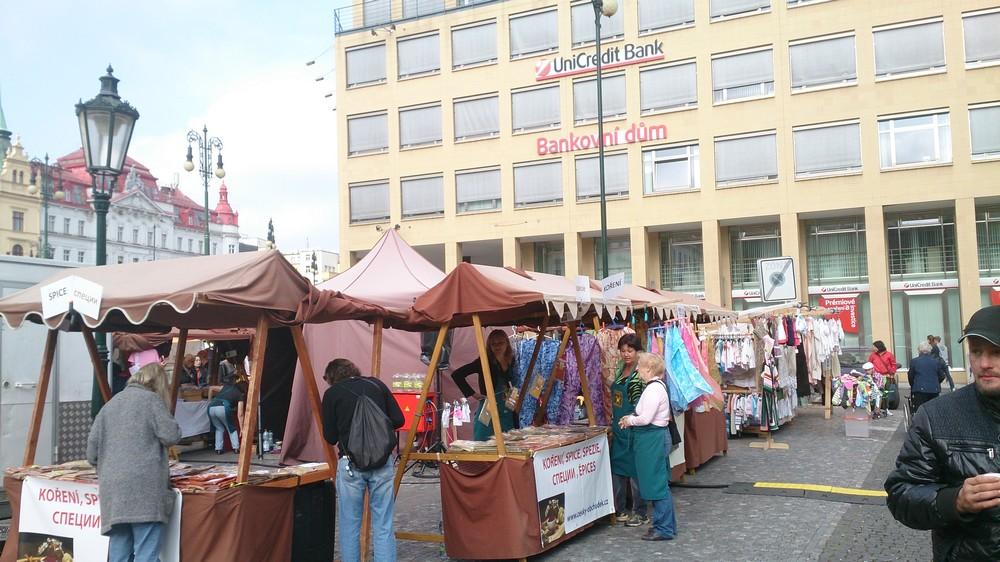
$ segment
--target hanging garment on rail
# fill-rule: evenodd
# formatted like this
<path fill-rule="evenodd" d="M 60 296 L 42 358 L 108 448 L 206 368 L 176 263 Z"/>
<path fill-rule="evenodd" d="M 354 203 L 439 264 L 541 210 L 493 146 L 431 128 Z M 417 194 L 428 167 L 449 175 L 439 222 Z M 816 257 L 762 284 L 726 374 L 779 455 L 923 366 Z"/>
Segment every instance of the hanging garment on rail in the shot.
<path fill-rule="evenodd" d="M 589 398 L 593 406 L 597 425 L 609 425 L 609 414 L 607 406 L 604 400 L 604 384 L 601 373 L 601 349 L 595 336 L 588 334 L 580 334 L 578 338 L 590 395 Z M 575 351 L 571 340 L 566 351 L 566 370 L 560 407 L 557 413 L 556 424 L 567 425 L 574 421 L 577 402 L 576 397 L 582 393 L 582 386 L 579 376 Z"/>

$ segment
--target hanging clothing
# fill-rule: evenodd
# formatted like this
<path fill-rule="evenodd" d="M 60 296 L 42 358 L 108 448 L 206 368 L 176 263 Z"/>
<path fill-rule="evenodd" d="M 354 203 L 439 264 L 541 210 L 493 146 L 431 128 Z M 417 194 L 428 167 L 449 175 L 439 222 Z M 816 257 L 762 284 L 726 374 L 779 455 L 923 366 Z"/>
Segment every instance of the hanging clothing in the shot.
<path fill-rule="evenodd" d="M 597 425 L 609 425 L 609 412 L 604 401 L 603 380 L 601 373 L 601 349 L 595 336 L 590 334 L 581 334 L 576 338 L 579 342 L 584 369 L 588 384 L 589 398 L 594 410 Z M 556 420 L 556 424 L 565 425 L 572 423 L 575 418 L 576 399 L 582 392 L 582 384 L 579 377 L 576 355 L 573 344 L 571 339 L 566 351 L 566 371 L 564 377 L 562 397 Z"/>
<path fill-rule="evenodd" d="M 557 362 L 557 355 L 561 342 L 547 338 L 542 340 L 542 345 L 534 369 L 532 376 L 536 375 L 540 377 L 539 381 L 542 385 L 546 384 L 554 369 Z M 523 388 L 523 382 L 527 374 L 527 370 L 535 344 L 535 338 L 520 340 L 514 347 L 516 368 L 513 379 L 517 388 Z M 521 409 L 519 413 L 519 427 L 528 427 L 532 425 L 537 409 L 539 400 L 531 391 L 536 381 L 532 380 L 522 399 Z M 553 385 L 548 404 L 546 419 L 546 423 L 554 423 L 562 392 L 562 381 L 556 380 Z"/>

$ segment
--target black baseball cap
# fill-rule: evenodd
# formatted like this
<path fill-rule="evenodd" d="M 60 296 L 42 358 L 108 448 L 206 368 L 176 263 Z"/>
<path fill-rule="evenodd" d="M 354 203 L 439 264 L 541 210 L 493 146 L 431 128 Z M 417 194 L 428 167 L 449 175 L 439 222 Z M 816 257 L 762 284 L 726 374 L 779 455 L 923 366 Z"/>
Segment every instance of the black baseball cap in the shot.
<path fill-rule="evenodd" d="M 992 305 L 994 306 L 984 307 L 973 314 L 965 328 L 963 335 L 959 338 L 959 342 L 971 336 L 979 337 L 989 341 L 992 345 L 1000 347 L 1000 305 Z"/>

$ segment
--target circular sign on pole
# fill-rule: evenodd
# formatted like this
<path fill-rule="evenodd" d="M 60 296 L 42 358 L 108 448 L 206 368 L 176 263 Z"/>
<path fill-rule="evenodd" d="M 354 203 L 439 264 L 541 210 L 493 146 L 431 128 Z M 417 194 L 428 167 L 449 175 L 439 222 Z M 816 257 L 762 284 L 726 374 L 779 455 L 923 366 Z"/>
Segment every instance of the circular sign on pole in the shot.
<path fill-rule="evenodd" d="M 797 299 L 797 289 L 795 279 L 794 259 L 790 257 L 762 258 L 757 261 L 758 277 L 760 288 L 760 297 L 763 302 L 780 302 L 793 301 Z"/>

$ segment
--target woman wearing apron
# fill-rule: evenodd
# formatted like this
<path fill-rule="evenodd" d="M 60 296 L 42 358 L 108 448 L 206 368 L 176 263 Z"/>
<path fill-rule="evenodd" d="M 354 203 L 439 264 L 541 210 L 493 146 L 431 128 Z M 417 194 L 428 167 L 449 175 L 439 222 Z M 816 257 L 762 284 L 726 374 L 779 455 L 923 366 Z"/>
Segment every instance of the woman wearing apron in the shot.
<path fill-rule="evenodd" d="M 622 428 L 612 422 L 611 462 L 616 519 L 625 523 L 626 526 L 635 527 L 648 523 L 647 504 L 640 497 L 636 476 L 633 452 L 633 437 L 631 428 Z M 610 382 L 610 390 L 613 412 L 613 421 L 634 412 L 636 402 L 642 392 L 643 384 L 636 371 L 637 357 L 642 350 L 641 340 L 634 334 L 625 334 L 619 339 L 618 346 L 621 358 L 614 375 Z M 626 493 L 631 487 L 633 511 L 629 514 L 626 504 Z"/>
<path fill-rule="evenodd" d="M 621 428 L 631 428 L 635 469 L 642 499 L 652 503 L 653 511 L 652 526 L 641 539 L 652 541 L 672 540 L 676 534 L 677 526 L 672 498 L 669 487 L 669 472 L 665 465 L 668 449 L 665 441 L 669 438 L 668 427 L 671 414 L 668 393 L 663 377 L 664 373 L 664 363 L 662 358 L 648 353 L 640 353 L 638 360 L 638 374 L 646 385 L 636 406 L 635 414 L 621 417 L 618 424 Z"/>
<path fill-rule="evenodd" d="M 502 330 L 494 330 L 489 335 L 487 342 L 487 356 L 502 432 L 516 428 L 515 414 L 506 407 L 506 396 L 514 376 L 514 355 L 508 338 Z M 493 435 L 493 427 L 488 415 L 483 413 L 486 403 L 485 396 L 486 388 L 481 360 L 478 358 L 452 372 L 452 377 L 458 387 L 466 398 L 475 398 L 480 401 L 473 420 L 474 427 L 473 440 L 484 441 Z M 467 381 L 467 377 L 473 373 L 478 374 L 479 392 L 474 391 Z"/>

